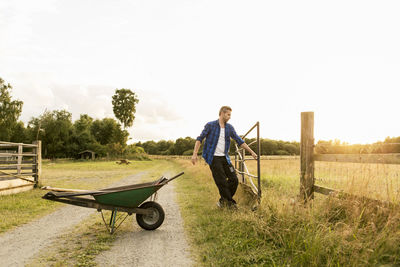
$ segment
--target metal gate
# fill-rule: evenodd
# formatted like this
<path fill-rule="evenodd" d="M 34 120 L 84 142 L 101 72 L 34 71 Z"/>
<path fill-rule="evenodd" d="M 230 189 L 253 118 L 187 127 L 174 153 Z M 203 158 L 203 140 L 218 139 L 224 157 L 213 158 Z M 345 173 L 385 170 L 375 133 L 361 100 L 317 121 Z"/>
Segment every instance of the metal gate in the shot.
<path fill-rule="evenodd" d="M 257 164 L 257 175 L 251 174 L 248 169 L 246 165 L 246 161 L 251 160 L 255 159 L 251 157 L 246 157 L 245 153 L 245 149 L 241 148 L 235 143 L 235 169 L 239 176 L 239 182 L 250 187 L 251 191 L 257 196 L 259 202 L 261 199 L 261 176 L 260 171 L 261 173 L 260 164 L 261 151 L 260 140 L 260 124 L 258 121 L 248 132 L 241 137 L 245 139 L 255 128 L 257 132 L 257 137 L 255 141 L 251 142 L 248 146 L 256 144 Z M 253 181 L 256 180 L 256 183 Z"/>

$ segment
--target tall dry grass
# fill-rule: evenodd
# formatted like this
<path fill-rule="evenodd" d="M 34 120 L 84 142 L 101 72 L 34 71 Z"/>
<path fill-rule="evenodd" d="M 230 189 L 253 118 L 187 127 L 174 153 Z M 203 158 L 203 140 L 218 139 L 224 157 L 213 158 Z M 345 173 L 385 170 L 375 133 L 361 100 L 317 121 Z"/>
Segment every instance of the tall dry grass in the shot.
<path fill-rule="evenodd" d="M 399 203 L 400 199 L 400 165 L 390 164 L 350 163 L 322 162 L 315 162 L 315 184 L 326 187 L 339 190 L 359 196 L 363 196 L 379 200 L 388 201 L 395 203 Z M 296 159 L 292 160 L 261 160 L 262 180 L 264 185 L 268 186 L 268 182 L 273 183 L 284 181 L 284 185 L 297 190 L 299 185 L 300 162 Z M 256 163 L 253 161 L 248 161 L 246 164 L 252 174 L 256 173 Z"/>
<path fill-rule="evenodd" d="M 254 212 L 240 201 L 238 211 L 217 209 L 215 204 L 218 198 L 218 193 L 207 165 L 191 166 L 189 161 L 181 160 L 177 162 L 186 170 L 186 177 L 178 182 L 179 196 L 186 227 L 193 245 L 196 249 L 199 263 L 205 266 L 239 266 L 243 265 L 262 266 L 377 266 L 381 265 L 396 266 L 400 264 L 400 212 L 398 208 L 377 205 L 371 202 L 351 199 L 328 197 L 319 194 L 310 205 L 305 206 L 296 200 L 299 190 L 299 162 L 287 160 L 281 161 L 262 161 L 263 195 L 260 207 Z M 249 164 L 250 170 L 255 171 L 255 162 Z M 358 185 L 353 181 L 354 191 Z"/>

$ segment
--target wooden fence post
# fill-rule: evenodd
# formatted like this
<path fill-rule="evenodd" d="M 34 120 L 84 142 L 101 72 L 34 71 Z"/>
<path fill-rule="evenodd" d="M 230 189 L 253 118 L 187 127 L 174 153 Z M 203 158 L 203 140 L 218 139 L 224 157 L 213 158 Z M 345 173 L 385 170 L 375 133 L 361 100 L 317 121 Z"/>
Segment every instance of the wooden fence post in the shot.
<path fill-rule="evenodd" d="M 313 157 L 314 145 L 314 112 L 301 112 L 301 133 L 300 156 L 301 165 L 300 180 L 300 197 L 306 202 L 310 199 L 314 199 L 314 193 L 313 189 L 314 185 L 314 161 Z"/>
<path fill-rule="evenodd" d="M 34 181 L 36 182 L 35 186 L 36 188 L 39 184 L 41 179 L 41 173 L 42 161 L 41 150 L 42 150 L 41 146 L 41 142 L 40 140 L 38 141 L 34 141 L 33 144 L 37 145 L 37 148 L 33 149 L 35 155 L 36 154 L 35 160 L 34 171 L 32 172 L 36 173 L 34 175 Z"/>
<path fill-rule="evenodd" d="M 21 170 L 22 158 L 23 148 L 22 144 L 18 144 L 18 151 L 17 166 L 17 175 L 21 175 Z"/>

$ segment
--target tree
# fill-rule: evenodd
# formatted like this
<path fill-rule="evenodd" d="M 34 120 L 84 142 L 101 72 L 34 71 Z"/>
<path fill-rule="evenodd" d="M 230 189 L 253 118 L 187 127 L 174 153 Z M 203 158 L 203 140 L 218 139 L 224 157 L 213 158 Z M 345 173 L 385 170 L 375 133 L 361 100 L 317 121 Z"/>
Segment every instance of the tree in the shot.
<path fill-rule="evenodd" d="M 158 152 L 157 154 L 165 155 L 169 155 L 172 151 L 174 146 L 174 142 L 172 141 L 171 141 L 162 140 L 157 143 Z"/>
<path fill-rule="evenodd" d="M 144 143 L 143 142 L 142 146 L 146 152 L 147 153 L 153 155 L 154 155 L 158 154 L 158 150 L 156 142 L 152 141 L 148 141 Z"/>
<path fill-rule="evenodd" d="M 124 151 L 126 147 L 126 143 L 128 139 L 129 134 L 126 130 L 122 130 L 120 125 L 115 119 L 109 118 L 105 118 L 101 120 L 95 120 L 91 125 L 91 132 L 93 136 L 99 144 L 106 147 L 106 151 L 110 153 L 111 156 L 121 155 Z"/>
<path fill-rule="evenodd" d="M 178 138 L 175 143 L 175 153 L 178 155 L 183 155 L 183 153 L 189 150 L 193 149 L 196 140 L 190 137 L 186 137 L 184 138 Z M 189 153 L 188 151 L 187 153 Z"/>
<path fill-rule="evenodd" d="M 80 117 L 80 119 L 75 121 L 74 124 L 75 129 L 77 133 L 81 133 L 83 132 L 90 131 L 90 128 L 92 124 L 93 120 L 89 115 L 85 114 L 81 114 Z"/>
<path fill-rule="evenodd" d="M 23 122 L 21 121 L 17 122 L 12 129 L 12 134 L 10 138 L 10 142 L 23 143 L 31 143 L 32 141 L 30 137 L 29 136 L 28 130 L 25 127 Z"/>
<path fill-rule="evenodd" d="M 128 139 L 128 135 L 129 135 L 127 131 L 121 129 L 121 125 L 114 119 L 110 118 L 105 118 L 101 120 L 95 120 L 91 125 L 91 132 L 94 137 L 101 145 L 105 145 L 113 143 L 118 143 L 125 147 Z"/>
<path fill-rule="evenodd" d="M 131 127 L 135 118 L 136 105 L 139 101 L 135 93 L 130 90 L 131 89 L 127 89 L 121 88 L 123 89 L 116 89 L 116 91 L 112 98 L 113 111 L 116 118 L 124 125 L 124 130 L 127 127 Z"/>
<path fill-rule="evenodd" d="M 0 130 L 1 128 L 0 135 L 0 140 L 5 141 L 10 141 L 13 131 L 14 127 L 16 127 L 18 119 L 22 111 L 23 102 L 18 100 L 12 101 L 10 93 L 12 87 L 10 84 L 6 84 L 4 80 L 0 77 Z"/>
<path fill-rule="evenodd" d="M 79 119 L 75 121 L 73 125 L 74 129 L 73 134 L 71 138 L 71 143 L 72 154 L 78 155 L 79 152 L 86 150 L 91 150 L 95 151 L 97 155 L 101 155 L 102 149 L 99 150 L 100 144 L 98 144 L 91 132 L 91 128 L 93 120 L 89 115 L 85 114 L 81 114 Z"/>
<path fill-rule="evenodd" d="M 43 130 L 39 135 L 39 139 L 42 140 L 42 144 L 43 156 L 49 158 L 56 158 L 72 156 L 76 149 L 73 144 L 71 138 L 73 133 L 72 114 L 65 110 L 55 110 L 55 111 L 43 113 L 39 118 L 32 118 L 28 125 L 28 128 L 31 132 L 31 136 L 36 136 L 40 124 Z"/>

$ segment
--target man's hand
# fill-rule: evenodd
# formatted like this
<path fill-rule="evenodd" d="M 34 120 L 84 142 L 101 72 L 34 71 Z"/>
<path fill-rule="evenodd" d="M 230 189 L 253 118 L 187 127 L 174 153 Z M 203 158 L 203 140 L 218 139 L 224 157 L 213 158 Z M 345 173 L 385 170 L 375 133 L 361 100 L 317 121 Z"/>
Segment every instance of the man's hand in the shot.
<path fill-rule="evenodd" d="M 191 160 L 193 165 L 195 165 L 198 159 L 197 153 L 196 155 L 193 155 Z"/>
<path fill-rule="evenodd" d="M 257 154 L 245 143 L 243 143 L 240 147 L 240 148 L 244 148 L 246 150 L 251 154 L 253 158 L 257 160 Z"/>
<path fill-rule="evenodd" d="M 198 159 L 198 153 L 201 143 L 200 141 L 196 140 L 193 153 L 192 158 L 191 160 L 193 165 L 195 165 Z"/>

